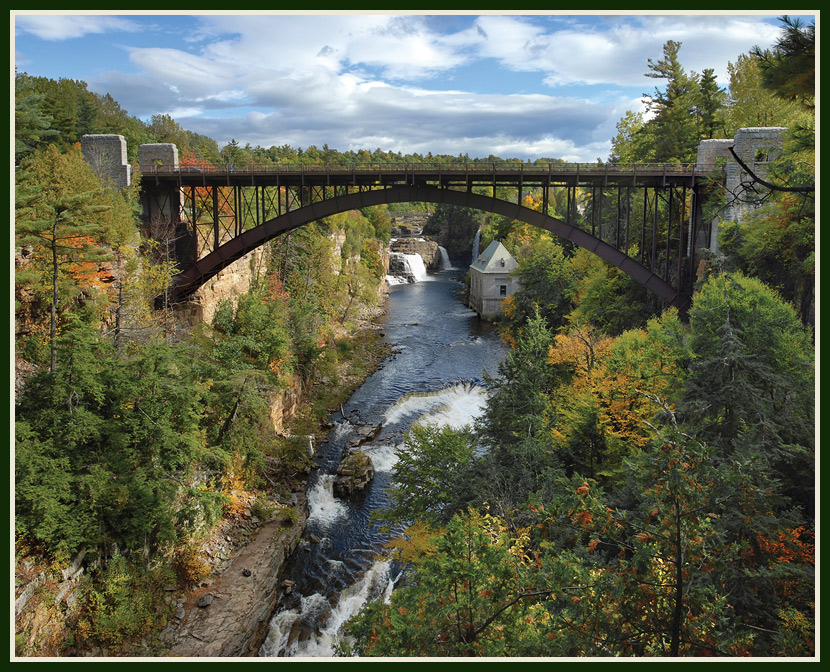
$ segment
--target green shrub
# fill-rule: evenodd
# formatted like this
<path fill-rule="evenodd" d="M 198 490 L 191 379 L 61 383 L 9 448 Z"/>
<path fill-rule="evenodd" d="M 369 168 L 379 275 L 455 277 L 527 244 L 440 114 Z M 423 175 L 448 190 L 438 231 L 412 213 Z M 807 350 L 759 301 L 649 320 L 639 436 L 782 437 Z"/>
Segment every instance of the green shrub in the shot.
<path fill-rule="evenodd" d="M 254 515 L 261 520 L 266 520 L 270 518 L 276 509 L 276 505 L 270 500 L 265 493 L 258 493 L 251 506 L 251 510 Z"/>
<path fill-rule="evenodd" d="M 156 572 L 144 573 L 137 568 L 131 567 L 124 556 L 116 554 L 111 560 L 105 570 L 93 575 L 91 582 L 83 589 L 80 600 L 80 613 L 77 632 L 78 636 L 90 643 L 103 646 L 120 646 L 127 638 L 143 638 L 166 623 L 170 608 L 162 602 L 160 587 L 168 577 Z"/>

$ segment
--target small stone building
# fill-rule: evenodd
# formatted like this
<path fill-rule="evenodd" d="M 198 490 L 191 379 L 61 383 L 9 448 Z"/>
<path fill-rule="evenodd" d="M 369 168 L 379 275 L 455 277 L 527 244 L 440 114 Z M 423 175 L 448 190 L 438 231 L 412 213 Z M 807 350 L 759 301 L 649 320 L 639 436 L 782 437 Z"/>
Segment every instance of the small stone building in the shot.
<path fill-rule="evenodd" d="M 493 241 L 470 266 L 470 283 L 469 304 L 483 319 L 488 319 L 500 313 L 502 301 L 516 292 L 518 288 L 518 279 L 509 274 L 518 267 L 518 263 L 515 259 L 499 241 Z"/>

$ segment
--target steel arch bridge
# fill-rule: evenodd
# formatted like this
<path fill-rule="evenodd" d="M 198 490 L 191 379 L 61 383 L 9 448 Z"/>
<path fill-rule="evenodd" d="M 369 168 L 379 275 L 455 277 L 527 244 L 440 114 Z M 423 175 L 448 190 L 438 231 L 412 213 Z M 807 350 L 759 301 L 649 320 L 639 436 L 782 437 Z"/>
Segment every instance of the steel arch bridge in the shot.
<path fill-rule="evenodd" d="M 455 165 L 384 165 L 340 167 L 247 167 L 243 170 L 183 168 L 153 171 L 142 176 L 142 203 L 145 223 L 152 228 L 175 231 L 173 247 L 180 270 L 167 293 L 157 298 L 157 304 L 182 302 L 223 269 L 265 243 L 304 224 L 344 211 L 384 204 L 419 202 L 459 206 L 495 213 L 536 226 L 592 252 L 645 286 L 665 303 L 685 312 L 690 303 L 698 249 L 709 246 L 711 230 L 701 222 L 702 175 L 693 164 L 622 165 L 478 163 Z M 523 197 L 531 191 L 542 198 L 536 209 L 523 205 Z"/>

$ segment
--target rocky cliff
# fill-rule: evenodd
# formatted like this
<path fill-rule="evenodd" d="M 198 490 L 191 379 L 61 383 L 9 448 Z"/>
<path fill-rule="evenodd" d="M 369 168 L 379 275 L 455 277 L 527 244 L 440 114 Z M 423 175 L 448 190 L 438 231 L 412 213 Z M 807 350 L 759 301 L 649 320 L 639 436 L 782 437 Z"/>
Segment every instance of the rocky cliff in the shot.
<path fill-rule="evenodd" d="M 429 218 L 423 229 L 423 234 L 435 240 L 448 251 L 448 255 L 454 266 L 465 267 L 471 263 L 471 255 L 473 242 L 476 232 L 480 228 L 482 221 L 482 214 L 472 209 L 443 205 L 437 207 L 435 211 Z"/>
<path fill-rule="evenodd" d="M 417 237 L 419 238 L 400 238 L 393 240 L 390 246 L 390 251 L 405 254 L 419 254 L 422 258 L 427 269 L 432 270 L 441 269 L 442 265 L 440 252 L 438 243 L 428 239 Z"/>
<path fill-rule="evenodd" d="M 179 333 L 183 337 L 197 325 L 203 322 L 210 324 L 217 308 L 222 301 L 229 299 L 235 303 L 239 296 L 248 292 L 258 272 L 264 272 L 265 247 L 260 247 L 228 266 L 201 287 L 187 302 L 174 306 L 173 311 Z"/>
<path fill-rule="evenodd" d="M 398 215 L 391 217 L 391 231 L 393 237 L 420 235 L 429 217 L 428 213 L 414 213 L 412 214 Z"/>

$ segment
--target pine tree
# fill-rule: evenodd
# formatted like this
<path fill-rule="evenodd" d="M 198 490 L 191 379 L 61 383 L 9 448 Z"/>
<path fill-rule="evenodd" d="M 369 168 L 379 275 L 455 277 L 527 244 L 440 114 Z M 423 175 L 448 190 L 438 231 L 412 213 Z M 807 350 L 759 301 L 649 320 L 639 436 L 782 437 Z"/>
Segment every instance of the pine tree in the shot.
<path fill-rule="evenodd" d="M 41 110 L 43 96 L 35 93 L 33 81 L 24 73 L 15 73 L 15 159 L 16 163 L 36 149 L 45 139 L 56 136 L 58 132 L 51 128 L 52 118 Z"/>
<path fill-rule="evenodd" d="M 814 109 L 815 101 L 815 23 L 805 26 L 798 20 L 784 15 L 780 19 L 784 27 L 783 35 L 777 40 L 772 49 L 762 49 L 757 46 L 752 49 L 751 55 L 756 58 L 761 69 L 764 85 L 782 98 L 796 102 L 809 109 Z"/>
<path fill-rule="evenodd" d="M 681 407 L 687 423 L 694 427 L 696 436 L 721 450 L 724 456 L 751 456 L 770 473 L 776 473 L 783 479 L 782 488 L 807 512 L 812 511 L 815 437 L 815 403 L 814 358 L 810 330 L 802 325 L 793 308 L 759 280 L 736 273 L 711 277 L 695 297 L 690 314 L 692 360 Z"/>
<path fill-rule="evenodd" d="M 726 91 L 718 86 L 713 68 L 703 69 L 699 82 L 699 98 L 696 108 L 696 115 L 698 126 L 698 141 L 717 137 L 717 129 L 719 125 L 719 117 L 718 113 L 725 103 L 726 97 Z"/>
<path fill-rule="evenodd" d="M 36 269 L 18 275 L 18 281 L 41 283 L 48 287 L 50 312 L 49 325 L 50 367 L 53 372 L 56 366 L 56 338 L 58 330 L 58 314 L 69 299 L 77 298 L 79 291 L 78 274 L 96 273 L 97 264 L 110 258 L 110 253 L 99 245 L 105 231 L 100 214 L 111 207 L 103 202 L 103 190 L 91 170 L 83 161 L 79 149 L 62 156 L 54 146 L 49 146 L 20 171 L 17 177 L 15 233 L 17 246 L 31 246 L 35 256 L 41 263 L 42 276 L 38 279 Z"/>
<path fill-rule="evenodd" d="M 486 438 L 502 450 L 524 438 L 543 432 L 547 421 L 545 416 L 549 406 L 548 394 L 553 391 L 563 375 L 561 370 L 548 362 L 548 354 L 553 342 L 553 336 L 538 308 L 523 329 L 515 347 L 499 365 L 497 378 L 487 378 L 492 391 L 487 401 L 486 409 L 480 429 Z"/>
<path fill-rule="evenodd" d="M 678 52 L 681 46 L 680 42 L 669 40 L 663 47 L 664 58 L 655 63 L 650 58 L 648 62 L 649 72 L 644 74 L 651 79 L 666 79 L 665 92 L 656 87 L 653 95 L 643 94 L 647 111 L 655 114 L 648 124 L 654 136 L 652 159 L 659 162 L 681 162 L 694 160 L 698 139 L 694 122 L 694 109 L 698 91 L 697 77 L 687 75 L 678 59 Z"/>

